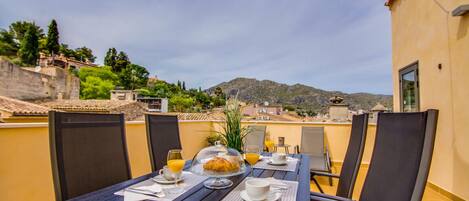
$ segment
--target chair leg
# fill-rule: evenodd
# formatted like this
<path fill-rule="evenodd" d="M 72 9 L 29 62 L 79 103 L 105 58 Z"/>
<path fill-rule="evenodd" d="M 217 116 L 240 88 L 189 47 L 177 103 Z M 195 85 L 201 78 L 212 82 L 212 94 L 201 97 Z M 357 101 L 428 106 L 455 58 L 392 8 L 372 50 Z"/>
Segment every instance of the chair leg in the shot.
<path fill-rule="evenodd" d="M 333 178 L 331 177 L 329 177 L 329 182 L 330 186 L 333 186 Z M 332 171 L 330 168 L 328 172 L 331 173 L 332 173 Z"/>
<path fill-rule="evenodd" d="M 320 186 L 318 182 L 313 175 L 312 179 L 318 188 L 321 193 L 325 193 L 324 192 Z"/>

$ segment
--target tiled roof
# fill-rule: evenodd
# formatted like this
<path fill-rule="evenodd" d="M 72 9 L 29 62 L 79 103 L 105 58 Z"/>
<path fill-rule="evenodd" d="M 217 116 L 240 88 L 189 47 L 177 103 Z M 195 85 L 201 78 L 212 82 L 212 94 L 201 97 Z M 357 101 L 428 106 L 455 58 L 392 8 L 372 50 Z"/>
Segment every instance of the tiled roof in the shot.
<path fill-rule="evenodd" d="M 47 116 L 50 109 L 46 107 L 31 103 L 15 99 L 2 96 L 0 96 L 0 110 L 10 113 L 14 116 Z"/>
<path fill-rule="evenodd" d="M 133 101 L 111 100 L 60 100 L 62 101 L 57 101 L 42 103 L 41 105 L 54 109 L 67 111 L 72 112 L 108 112 L 116 108 L 130 104 L 138 104 Z"/>

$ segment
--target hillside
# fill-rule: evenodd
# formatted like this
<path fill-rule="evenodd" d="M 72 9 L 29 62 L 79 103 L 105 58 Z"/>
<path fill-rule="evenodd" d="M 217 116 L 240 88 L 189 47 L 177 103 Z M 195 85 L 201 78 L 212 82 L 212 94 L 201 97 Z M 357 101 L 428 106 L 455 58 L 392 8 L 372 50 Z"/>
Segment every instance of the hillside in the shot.
<path fill-rule="evenodd" d="M 378 102 L 389 108 L 392 108 L 392 95 L 381 95 L 366 93 L 355 93 L 349 94 L 337 91 L 327 91 L 300 84 L 290 85 L 275 82 L 268 80 L 264 80 L 260 81 L 255 79 L 245 78 L 237 78 L 230 81 L 221 83 L 207 90 L 211 93 L 215 88 L 219 87 L 229 96 L 235 96 L 238 90 L 239 90 L 238 98 L 243 101 L 253 103 L 263 103 L 265 100 L 272 104 L 290 105 L 310 109 L 317 112 L 326 110 L 329 103 L 329 98 L 336 95 L 344 98 L 344 102 L 350 105 L 350 108 L 356 110 L 361 109 L 368 110 L 375 106 Z"/>

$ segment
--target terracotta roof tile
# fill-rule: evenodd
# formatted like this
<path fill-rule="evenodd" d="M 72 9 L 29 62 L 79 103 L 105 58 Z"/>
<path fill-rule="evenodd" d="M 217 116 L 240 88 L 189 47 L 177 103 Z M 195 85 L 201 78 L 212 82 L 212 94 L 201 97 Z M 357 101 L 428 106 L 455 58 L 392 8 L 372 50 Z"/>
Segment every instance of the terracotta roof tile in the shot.
<path fill-rule="evenodd" d="M 42 103 L 41 105 L 54 109 L 68 111 L 84 111 L 93 112 L 93 111 L 97 112 L 99 111 L 104 112 L 108 112 L 116 108 L 130 104 L 136 104 L 138 103 L 133 101 L 111 100 L 60 100 L 62 101 L 57 101 Z"/>
<path fill-rule="evenodd" d="M 10 113 L 14 116 L 47 116 L 50 109 L 46 107 L 39 105 L 19 100 L 2 96 L 0 96 L 0 110 Z"/>

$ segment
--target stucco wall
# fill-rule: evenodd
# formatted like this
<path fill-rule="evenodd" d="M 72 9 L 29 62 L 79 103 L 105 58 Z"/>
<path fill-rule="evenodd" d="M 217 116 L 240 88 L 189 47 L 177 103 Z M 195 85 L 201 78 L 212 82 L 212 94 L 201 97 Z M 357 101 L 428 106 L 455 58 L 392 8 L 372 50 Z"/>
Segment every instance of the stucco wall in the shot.
<path fill-rule="evenodd" d="M 463 4 L 469 4 L 469 0 L 440 0 L 436 1 L 420 0 L 395 0 L 391 8 L 392 22 L 393 70 L 394 92 L 394 110 L 399 112 L 399 83 L 398 70 L 414 62 L 419 61 L 420 93 L 420 104 L 421 110 L 432 108 L 439 109 L 440 113 L 433 159 L 429 179 L 434 184 L 465 199 L 469 200 L 469 139 L 469 107 L 467 103 L 469 96 L 469 13 L 462 17 L 454 17 L 449 13 L 456 7 Z M 443 68 L 438 69 L 440 63 Z"/>
<path fill-rule="evenodd" d="M 62 93 L 64 99 L 79 99 L 79 92 L 80 82 L 78 78 L 69 74 L 69 73 L 62 69 L 56 69 L 56 76 L 51 76 L 44 74 L 34 72 L 29 70 L 25 70 L 0 58 L 0 95 L 14 98 L 22 100 L 49 99 L 56 99 L 58 94 Z"/>

